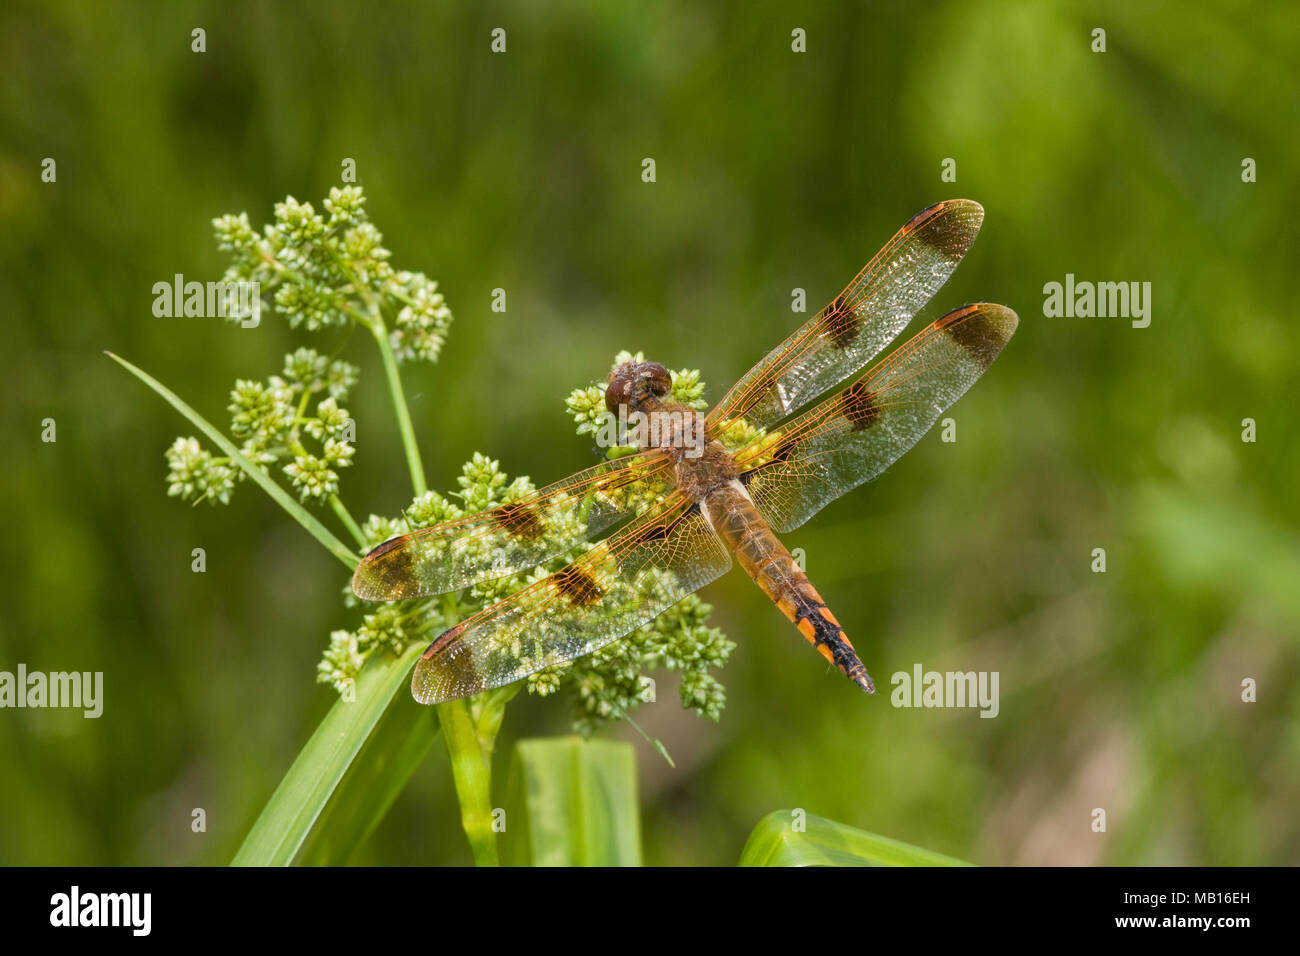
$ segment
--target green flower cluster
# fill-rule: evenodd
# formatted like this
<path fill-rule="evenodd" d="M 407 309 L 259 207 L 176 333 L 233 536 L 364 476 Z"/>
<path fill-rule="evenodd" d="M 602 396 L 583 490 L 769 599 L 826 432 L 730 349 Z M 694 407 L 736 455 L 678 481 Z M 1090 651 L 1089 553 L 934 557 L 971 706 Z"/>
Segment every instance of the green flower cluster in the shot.
<path fill-rule="evenodd" d="M 231 434 L 242 441 L 241 453 L 264 468 L 287 458 L 283 470 L 302 499 L 323 501 L 338 493 L 338 470 L 350 466 L 354 453 L 354 424 L 347 410 L 337 404 L 357 381 L 357 369 L 347 362 L 326 359 L 311 349 L 301 348 L 286 357 L 283 372 L 264 381 L 238 379 L 230 394 Z M 228 502 L 236 482 L 245 475 L 226 458 L 213 457 L 194 437 L 178 438 L 167 451 L 169 494 L 196 501 Z M 313 453 L 304 443 L 308 437 L 318 446 Z"/>
<path fill-rule="evenodd" d="M 724 667 L 736 645 L 707 623 L 713 608 L 695 595 L 690 595 L 635 632 L 570 663 L 531 675 L 527 680 L 529 692 L 545 696 L 567 685 L 573 690 L 572 718 L 575 731 L 587 737 L 602 724 L 657 698 L 657 684 L 647 673 L 661 668 L 682 671 L 679 693 L 682 706 L 717 722 L 725 706 L 725 688 L 710 671 Z"/>
<path fill-rule="evenodd" d="M 194 437 L 177 437 L 165 454 L 169 469 L 166 479 L 169 496 L 177 496 L 190 501 L 206 500 L 211 504 L 228 503 L 236 481 L 242 474 L 224 458 L 216 458 L 203 448 Z"/>
<path fill-rule="evenodd" d="M 291 326 L 315 330 L 356 322 L 388 335 L 398 361 L 436 361 L 453 317 L 436 283 L 422 273 L 393 270 L 379 230 L 366 218 L 364 193 L 360 186 L 333 187 L 323 203 L 325 214 L 317 213 L 311 202 L 301 203 L 291 197 L 276 205 L 274 222 L 265 226 L 260 236 L 251 226 L 246 213 L 225 215 L 212 220 L 219 249 L 230 254 L 231 260 L 223 281 L 259 282 L 263 289 L 273 290 L 274 309 L 286 316 Z M 244 315 L 232 314 L 231 321 L 242 321 Z"/>
<path fill-rule="evenodd" d="M 382 649 L 399 655 L 411 642 L 414 634 L 408 632 L 408 626 L 414 631 L 422 625 L 441 620 L 435 613 L 429 614 L 427 608 L 403 608 L 397 605 L 383 605 L 374 613 L 365 615 L 362 624 L 354 631 L 336 630 L 331 633 L 328 646 L 317 666 L 317 683 L 331 683 L 340 694 L 346 694 L 355 683 L 356 678 L 365 662 L 374 653 Z"/>

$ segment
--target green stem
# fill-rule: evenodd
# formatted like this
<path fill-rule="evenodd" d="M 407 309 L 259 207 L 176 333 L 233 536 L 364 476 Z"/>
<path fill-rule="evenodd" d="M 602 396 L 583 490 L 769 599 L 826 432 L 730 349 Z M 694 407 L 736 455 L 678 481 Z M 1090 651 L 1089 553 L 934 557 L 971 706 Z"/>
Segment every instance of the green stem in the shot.
<path fill-rule="evenodd" d="M 336 494 L 331 494 L 328 499 L 332 509 L 363 551 L 367 550 L 368 540 L 343 503 Z"/>
<path fill-rule="evenodd" d="M 465 832 L 477 866 L 499 865 L 491 808 L 491 759 L 494 740 L 501 718 L 501 711 L 508 696 L 503 696 L 499 706 L 491 708 L 486 720 L 476 720 L 467 701 L 457 700 L 438 705 L 437 714 L 448 750 Z M 422 496 L 428 489 L 409 411 L 401 384 L 400 375 L 383 316 L 381 304 L 367 285 L 359 281 L 339 262 L 352 280 L 354 288 L 368 306 L 369 318 L 365 323 L 372 333 L 379 348 L 416 498 Z"/>
<path fill-rule="evenodd" d="M 408 407 L 403 393 L 397 364 L 382 317 L 376 309 L 372 314 L 371 329 L 379 348 L 404 447 L 406 457 L 416 497 L 423 495 L 428 490 Z"/>
<path fill-rule="evenodd" d="M 496 841 L 492 826 L 492 811 L 490 793 L 490 748 L 485 754 L 467 700 L 461 699 L 437 705 L 437 712 L 449 753 L 456 791 L 461 808 L 462 825 L 469 840 L 476 866 L 497 866 L 498 862 Z"/>
<path fill-rule="evenodd" d="M 335 262 L 348 278 L 354 291 L 366 305 L 369 315 L 360 322 L 370 329 L 376 340 L 382 359 L 416 497 L 422 496 L 428 489 L 408 408 L 401 385 L 400 376 L 383 317 L 382 303 L 368 284 L 360 280 L 349 267 L 332 244 L 325 245 Z"/>
<path fill-rule="evenodd" d="M 482 866 L 498 866 L 497 844 L 492 826 L 491 787 L 491 753 L 495 727 L 487 741 L 481 736 L 467 701 L 457 700 L 438 705 L 437 714 L 448 751 L 464 829 L 476 864 Z M 409 412 L 402 388 L 397 364 L 379 304 L 366 296 L 370 309 L 369 327 L 380 351 L 416 497 L 426 493 L 427 485 Z"/>

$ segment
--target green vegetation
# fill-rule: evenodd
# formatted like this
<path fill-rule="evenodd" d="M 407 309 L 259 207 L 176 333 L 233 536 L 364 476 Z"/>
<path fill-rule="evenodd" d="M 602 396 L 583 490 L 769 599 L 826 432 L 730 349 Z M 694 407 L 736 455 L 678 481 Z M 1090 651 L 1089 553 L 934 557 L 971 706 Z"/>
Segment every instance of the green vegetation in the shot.
<path fill-rule="evenodd" d="M 1300 841 L 1300 656 L 1298 446 L 1290 436 L 1300 344 L 1294 332 L 1299 24 L 1290 5 L 1088 3 L 774 4 L 563 6 L 544 18 L 524 2 L 387 9 L 323 1 L 288 13 L 242 4 L 154 5 L 16 4 L 0 14 L 11 79 L 0 118 L 0 303 L 9 333 L 0 499 L 6 531 L 0 669 L 103 671 L 104 712 L 0 710 L 0 863 L 456 863 L 537 860 L 539 831 L 548 853 L 660 865 L 855 857 L 876 862 L 895 841 L 970 863 L 1293 864 Z M 708 403 L 807 316 L 789 311 L 796 287 L 815 311 L 919 208 L 958 195 L 986 207 L 982 236 L 919 322 L 975 299 L 1007 303 L 1021 327 L 999 361 L 952 411 L 957 441 L 934 431 L 891 469 L 788 536 L 881 688 L 868 699 L 816 655 L 739 571 L 702 591 L 691 622 L 731 641 L 721 721 L 701 720 L 674 702 L 679 676 L 640 656 L 624 663 L 623 705 L 645 674 L 659 681 L 658 703 L 600 726 L 587 749 L 569 739 L 581 696 L 528 694 L 437 712 L 409 701 L 406 664 L 385 645 L 396 624 L 341 603 L 351 560 L 418 499 L 457 505 L 466 462 L 543 485 L 593 462 L 590 436 L 573 434 L 583 392 L 620 348 L 700 374 Z M 327 261 L 296 263 L 346 298 L 348 312 L 268 273 L 268 293 L 298 324 L 265 310 L 258 325 L 152 313 L 156 282 L 219 280 L 248 247 L 248 233 L 287 196 L 328 196 L 351 159 L 380 238 L 320 204 L 286 203 L 274 223 L 291 243 L 332 230 L 370 274 L 335 275 Z M 890 707 L 890 675 L 924 669 L 1000 672 L 999 714 Z M 1045 283 L 1151 282 L 1151 322 L 1043 315 Z M 807 831 L 769 830 L 776 807 L 806 810 Z M 594 791 L 610 810 L 600 819 L 565 815 Z M 507 29 L 507 53 L 490 53 L 489 30 Z M 105 350 L 152 377 L 143 389 Z M 807 30 L 807 53 L 790 52 L 792 28 Z M 1107 52 L 1090 51 L 1094 28 L 1107 29 Z M 191 52 L 190 30 L 202 26 L 207 52 Z"/>
<path fill-rule="evenodd" d="M 394 272 L 380 234 L 365 214 L 362 188 L 333 188 L 324 203 L 329 220 L 291 197 L 275 206 L 276 222 L 255 233 L 244 213 L 213 219 L 219 246 L 234 258 L 222 281 L 258 283 L 274 293 L 274 311 L 310 331 L 356 323 L 375 333 L 416 496 L 398 519 L 373 515 L 359 526 L 340 497 L 338 469 L 353 464 L 355 423 L 338 403 L 358 380 L 357 368 L 302 347 L 285 357 L 283 377 L 237 381 L 230 395 L 231 433 L 244 442 L 237 446 L 157 380 L 110 352 L 111 357 L 166 400 L 225 455 L 215 458 L 195 437 L 179 437 L 168 450 L 168 494 L 191 502 L 229 503 L 237 478 L 248 476 L 351 571 L 359 560 L 274 480 L 276 465 L 304 502 L 325 503 L 365 550 L 391 537 L 513 502 L 536 490 L 526 476 L 509 481 L 496 462 L 476 452 L 458 479 L 457 503 L 424 487 L 423 469 L 398 371 L 401 361 L 436 361 L 452 317 L 435 284 L 421 273 Z M 431 637 L 537 579 L 532 568 L 435 598 L 380 605 L 354 631 L 335 630 L 317 670 L 317 682 L 332 684 L 342 696 L 290 769 L 235 858 L 237 864 L 262 865 L 292 863 L 309 837 L 326 862 L 344 862 L 381 820 L 426 752 L 437 727 L 409 715 L 410 704 L 393 704 L 407 671 Z M 710 671 L 724 664 L 734 645 L 706 622 L 711 608 L 692 594 L 625 639 L 583 658 L 531 674 L 525 685 L 540 697 L 571 690 L 576 729 L 585 734 L 643 704 L 654 681 L 641 671 L 665 666 L 682 672 L 681 705 L 718 721 L 726 691 Z M 437 706 L 466 832 L 478 864 L 495 864 L 498 860 L 491 796 L 492 757 L 506 704 L 520 689 L 512 685 Z M 593 431 L 591 411 L 603 393 L 594 386 L 573 390 L 565 403 L 581 435 Z M 697 404 L 704 387 L 695 369 L 675 374 L 672 397 Z M 523 859 L 545 860 L 572 856 L 551 845 L 540 821 Z M 599 829 L 600 815 L 583 809 L 585 801 L 561 800 L 558 811 Z M 225 317 L 244 328 L 261 324 L 256 303 L 227 308 Z M 540 765 L 521 747 L 520 758 L 531 786 Z M 611 862 L 628 862 L 626 828 Z M 574 556 L 572 546 L 546 565 L 553 572 Z M 545 819 L 533 800 L 524 820 Z M 316 456 L 303 445 L 308 436 L 321 446 Z M 574 760 L 584 763 L 585 745 L 576 744 Z M 633 357 L 624 351 L 614 358 L 617 365 Z M 672 764 L 661 742 L 652 742 Z M 625 765 L 633 755 L 618 750 Z"/>

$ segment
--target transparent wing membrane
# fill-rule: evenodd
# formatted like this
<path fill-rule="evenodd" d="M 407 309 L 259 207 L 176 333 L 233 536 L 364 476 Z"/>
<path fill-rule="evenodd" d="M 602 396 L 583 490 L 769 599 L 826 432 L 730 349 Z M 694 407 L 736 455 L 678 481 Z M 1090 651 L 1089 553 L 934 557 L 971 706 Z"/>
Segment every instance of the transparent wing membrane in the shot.
<path fill-rule="evenodd" d="M 655 450 L 601 463 L 508 504 L 391 539 L 369 552 L 355 570 L 351 587 L 357 596 L 367 600 L 390 601 L 434 595 L 520 572 L 592 540 L 618 522 L 656 507 L 673 487 L 672 468 L 662 452 Z"/>
<path fill-rule="evenodd" d="M 959 199 L 938 203 L 915 216 L 888 242 L 832 303 L 790 336 L 736 383 L 709 416 L 709 421 L 719 433 L 733 426 L 734 420 L 743 418 L 752 428 L 768 428 L 858 371 L 897 335 L 951 275 L 974 240 L 982 223 L 983 208 L 972 201 Z"/>
<path fill-rule="evenodd" d="M 1014 312 L 1001 305 L 977 304 L 958 309 L 923 329 L 861 378 L 789 424 L 747 448 L 736 458 L 752 499 L 772 528 L 780 533 L 796 529 L 829 502 L 885 470 L 920 439 L 946 409 L 977 380 L 1009 340 L 1019 322 Z"/>
<path fill-rule="evenodd" d="M 422 703 L 439 703 L 510 683 L 544 668 L 584 655 L 635 630 L 692 592 L 719 577 L 731 566 L 731 555 L 698 510 L 682 499 L 668 513 L 643 517 L 554 574 L 477 613 L 440 636 L 417 663 L 412 682 L 412 694 Z"/>

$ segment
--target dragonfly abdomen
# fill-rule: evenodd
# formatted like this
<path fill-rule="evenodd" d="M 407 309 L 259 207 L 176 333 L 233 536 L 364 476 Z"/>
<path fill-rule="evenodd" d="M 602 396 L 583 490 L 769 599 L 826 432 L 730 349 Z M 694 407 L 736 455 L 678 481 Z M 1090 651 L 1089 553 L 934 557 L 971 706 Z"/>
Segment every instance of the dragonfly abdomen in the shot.
<path fill-rule="evenodd" d="M 732 551 L 746 572 L 818 652 L 867 693 L 874 693 L 874 685 L 843 629 L 805 573 L 797 566 L 792 556 L 772 531 L 738 481 L 734 481 L 708 495 L 702 509 L 717 533 Z"/>

